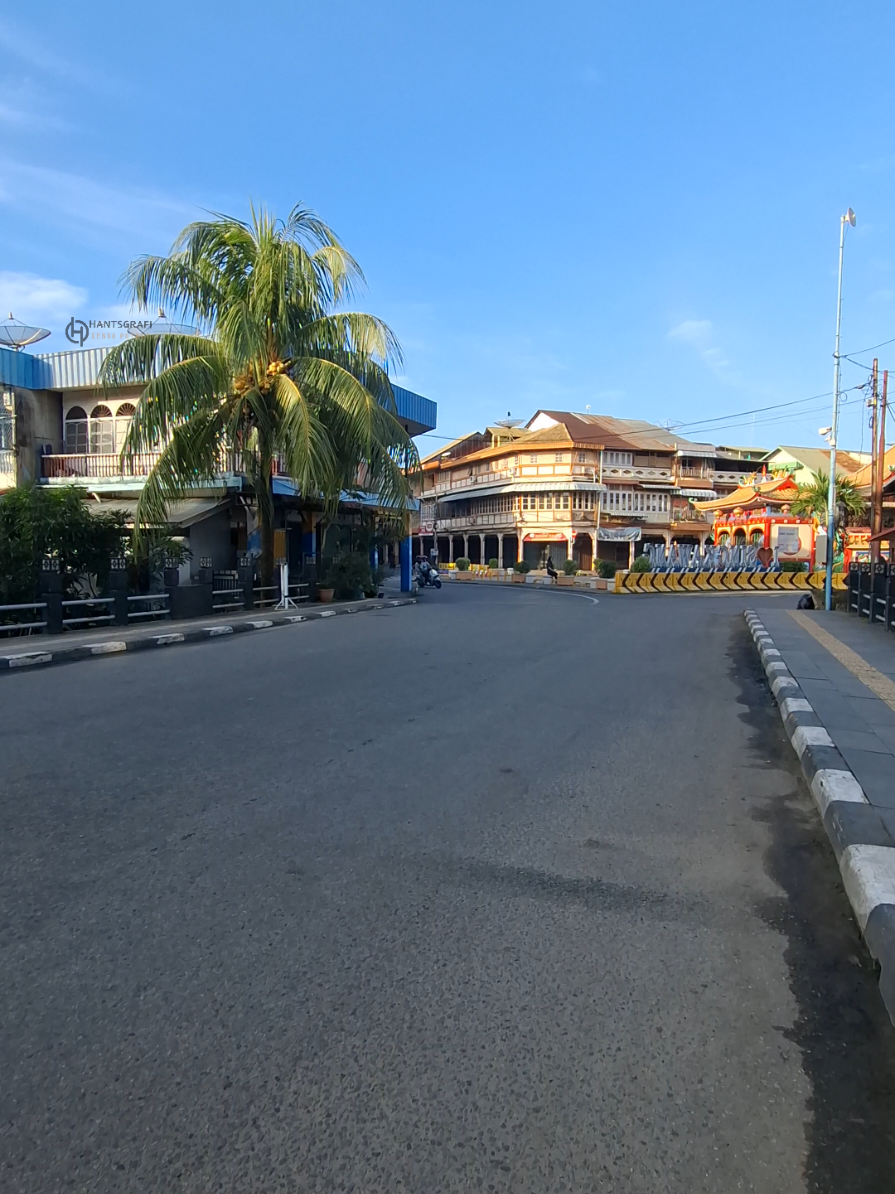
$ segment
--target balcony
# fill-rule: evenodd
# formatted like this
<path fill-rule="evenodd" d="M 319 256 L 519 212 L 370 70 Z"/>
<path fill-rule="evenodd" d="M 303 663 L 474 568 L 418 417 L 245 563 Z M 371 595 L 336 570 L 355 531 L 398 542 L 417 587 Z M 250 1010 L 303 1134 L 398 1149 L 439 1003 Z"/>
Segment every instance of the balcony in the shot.
<path fill-rule="evenodd" d="M 45 455 L 41 460 L 43 478 L 50 481 L 68 481 L 120 478 L 146 478 L 160 456 L 160 452 L 140 453 L 124 465 L 118 453 L 92 453 Z"/>
<path fill-rule="evenodd" d="M 136 454 L 132 459 L 123 461 L 118 453 L 94 453 L 86 452 L 43 455 L 40 459 L 42 480 L 49 485 L 80 484 L 95 490 L 139 490 L 161 455 L 160 450 Z M 242 470 L 238 454 L 230 452 L 221 454 L 218 477 L 197 484 L 196 488 L 219 488 L 223 484 L 231 484 L 233 477 L 241 474 Z"/>

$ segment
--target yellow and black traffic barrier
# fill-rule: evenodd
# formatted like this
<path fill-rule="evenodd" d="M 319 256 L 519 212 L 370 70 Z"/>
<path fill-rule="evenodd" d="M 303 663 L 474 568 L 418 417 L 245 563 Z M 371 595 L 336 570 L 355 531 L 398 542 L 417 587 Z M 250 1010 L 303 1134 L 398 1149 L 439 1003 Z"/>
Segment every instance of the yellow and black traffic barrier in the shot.
<path fill-rule="evenodd" d="M 720 571 L 668 573 L 643 573 L 620 571 L 615 574 L 615 593 L 692 593 L 768 591 L 772 592 L 787 591 L 824 590 L 824 572 L 740 572 Z M 845 575 L 833 573 L 833 589 L 843 590 L 847 587 Z"/>

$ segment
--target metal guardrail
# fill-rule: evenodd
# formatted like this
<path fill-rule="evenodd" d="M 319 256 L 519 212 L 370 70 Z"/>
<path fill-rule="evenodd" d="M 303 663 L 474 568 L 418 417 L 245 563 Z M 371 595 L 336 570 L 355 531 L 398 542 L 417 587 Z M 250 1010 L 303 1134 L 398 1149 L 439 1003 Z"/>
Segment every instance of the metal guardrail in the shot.
<path fill-rule="evenodd" d="M 42 630 L 46 629 L 46 620 L 41 621 L 23 622 L 0 622 L 0 634 L 8 634 L 15 635 L 22 631 Z M 26 610 L 46 610 L 47 602 L 33 602 L 31 603 L 24 603 L 0 605 L 0 619 L 8 612 L 16 612 Z"/>
<path fill-rule="evenodd" d="M 255 606 L 259 608 L 267 606 L 272 606 L 277 604 L 279 600 L 279 585 L 268 585 L 266 586 L 254 586 L 253 591 Z M 270 597 L 258 596 L 265 593 L 269 593 Z"/>
<path fill-rule="evenodd" d="M 169 600 L 169 594 L 164 593 L 127 596 L 128 603 L 161 602 L 162 606 L 158 608 L 152 608 L 144 610 L 136 610 L 128 609 L 128 621 L 144 618 L 165 618 L 170 617 Z"/>
<path fill-rule="evenodd" d="M 895 566 L 884 561 L 871 562 L 863 561 L 850 564 L 847 580 L 847 610 L 867 619 L 872 623 L 880 621 L 888 631 L 895 626 Z"/>
<path fill-rule="evenodd" d="M 62 619 L 62 626 L 72 626 L 85 623 L 109 622 L 114 621 L 114 613 L 101 614 L 86 613 L 82 616 L 67 617 Z M 114 603 L 114 598 L 96 597 L 98 598 L 68 599 L 61 602 L 63 610 L 70 609 L 75 607 L 100 606 L 110 607 Z"/>

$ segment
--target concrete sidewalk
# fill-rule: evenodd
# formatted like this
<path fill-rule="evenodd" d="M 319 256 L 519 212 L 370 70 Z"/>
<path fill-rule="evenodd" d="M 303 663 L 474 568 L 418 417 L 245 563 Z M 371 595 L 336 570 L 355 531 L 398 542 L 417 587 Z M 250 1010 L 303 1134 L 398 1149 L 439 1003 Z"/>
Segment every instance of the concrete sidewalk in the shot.
<path fill-rule="evenodd" d="M 895 636 L 846 614 L 764 608 L 761 617 L 749 610 L 746 617 L 786 728 L 839 863 L 843 883 L 865 941 L 880 966 L 880 987 L 889 1015 L 895 1023 Z"/>
<path fill-rule="evenodd" d="M 287 611 L 264 609 L 231 612 L 210 617 L 175 621 L 165 619 L 128 627 L 108 627 L 68 632 L 63 635 L 39 635 L 17 638 L 0 639 L 0 673 L 71 662 L 110 655 L 181 644 L 222 639 L 236 633 L 285 627 L 325 618 L 415 604 L 417 598 L 387 590 L 384 598 L 299 605 Z"/>
<path fill-rule="evenodd" d="M 895 636 L 845 613 L 763 609 L 761 618 L 785 664 L 862 787 L 869 803 L 890 813 L 895 834 Z"/>

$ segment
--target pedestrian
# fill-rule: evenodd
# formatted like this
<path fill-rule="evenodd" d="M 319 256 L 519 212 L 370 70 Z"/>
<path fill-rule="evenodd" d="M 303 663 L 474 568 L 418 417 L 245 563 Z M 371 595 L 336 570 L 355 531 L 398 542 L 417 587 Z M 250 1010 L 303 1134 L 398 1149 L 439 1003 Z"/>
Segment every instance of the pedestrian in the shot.
<path fill-rule="evenodd" d="M 551 557 L 548 553 L 546 564 L 546 570 L 549 578 L 553 580 L 557 578 L 558 574 Z"/>

